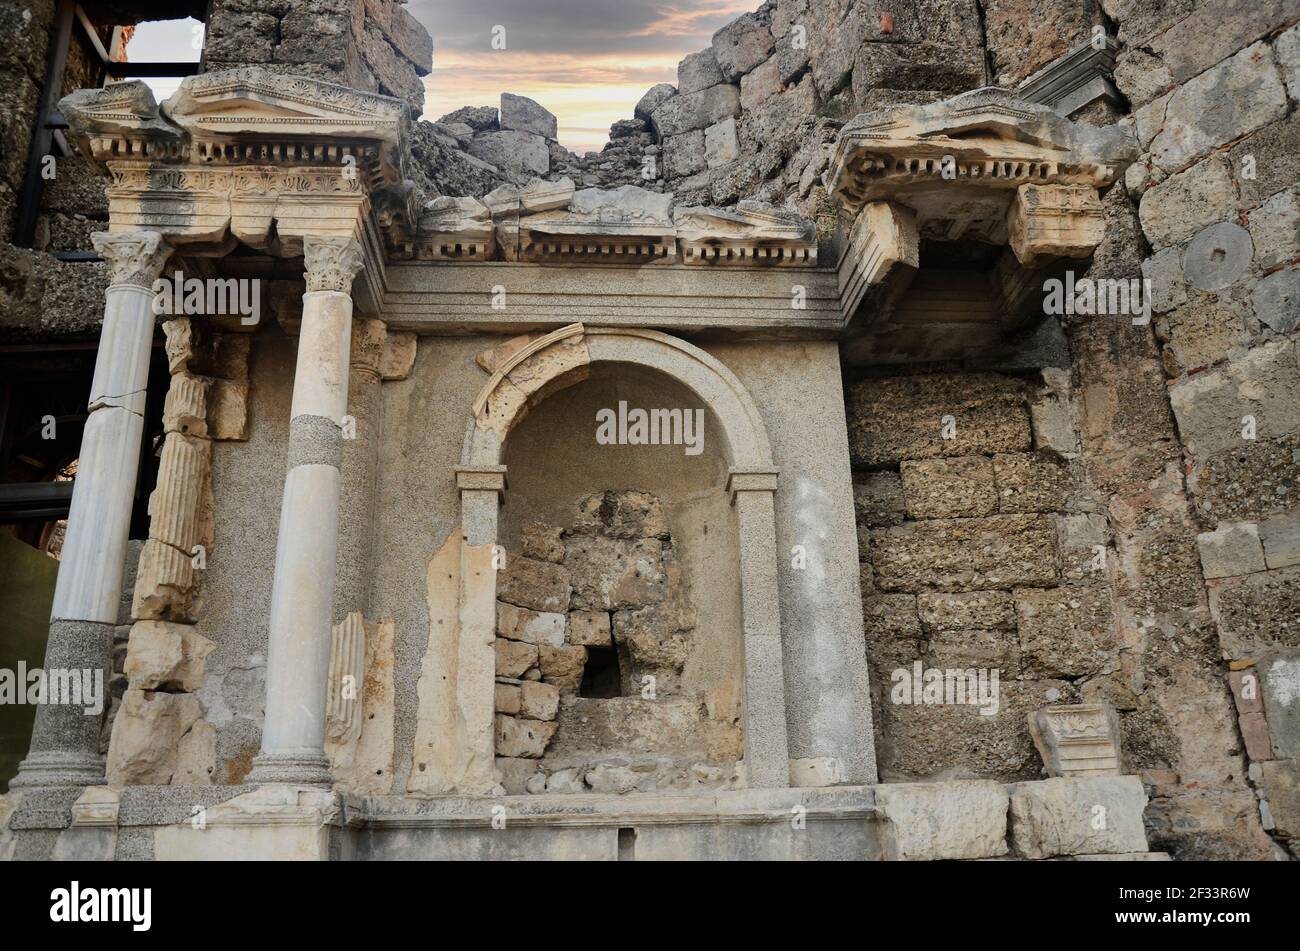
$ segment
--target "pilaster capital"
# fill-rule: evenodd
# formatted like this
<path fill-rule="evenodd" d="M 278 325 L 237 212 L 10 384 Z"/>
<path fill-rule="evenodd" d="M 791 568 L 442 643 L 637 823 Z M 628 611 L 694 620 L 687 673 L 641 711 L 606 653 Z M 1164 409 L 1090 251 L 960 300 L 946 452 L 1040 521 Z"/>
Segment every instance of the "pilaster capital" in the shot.
<path fill-rule="evenodd" d="M 741 469 L 731 468 L 729 472 L 726 489 L 730 497 L 731 503 L 735 504 L 737 494 L 741 492 L 762 492 L 770 494 L 774 494 L 777 488 L 779 470 L 774 468 L 770 469 Z"/>
<path fill-rule="evenodd" d="M 485 466 L 459 466 L 455 468 L 457 486 L 461 493 L 477 491 L 495 491 L 499 498 L 503 499 L 507 485 L 505 465 L 487 465 Z"/>
<path fill-rule="evenodd" d="M 109 265 L 112 277 L 110 286 L 117 285 L 136 286 L 152 290 L 154 283 L 160 276 L 172 249 L 160 232 L 147 230 L 126 232 L 99 232 L 91 235 L 92 243 L 96 251 Z"/>
<path fill-rule="evenodd" d="M 352 281 L 364 265 L 364 256 L 360 243 L 354 237 L 309 235 L 304 237 L 303 244 L 307 291 L 337 291 L 343 293 L 350 293 Z"/>

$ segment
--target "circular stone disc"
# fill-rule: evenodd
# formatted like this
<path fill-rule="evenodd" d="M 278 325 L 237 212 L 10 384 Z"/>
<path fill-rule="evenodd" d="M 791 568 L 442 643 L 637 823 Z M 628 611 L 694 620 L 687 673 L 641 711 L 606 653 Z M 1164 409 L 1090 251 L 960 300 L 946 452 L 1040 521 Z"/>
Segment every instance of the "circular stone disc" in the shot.
<path fill-rule="evenodd" d="M 1188 283 L 1201 290 L 1212 291 L 1228 286 L 1238 279 L 1248 266 L 1253 255 L 1253 244 L 1247 231 L 1235 223 L 1222 222 L 1210 226 L 1201 231 L 1188 246 L 1183 256 L 1183 272 Z"/>

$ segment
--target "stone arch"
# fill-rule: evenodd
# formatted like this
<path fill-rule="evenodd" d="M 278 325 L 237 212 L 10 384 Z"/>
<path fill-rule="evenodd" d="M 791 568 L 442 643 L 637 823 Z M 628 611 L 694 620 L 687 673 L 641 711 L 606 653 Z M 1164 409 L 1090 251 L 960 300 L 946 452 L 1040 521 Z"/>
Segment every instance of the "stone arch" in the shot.
<path fill-rule="evenodd" d="M 589 327 L 577 322 L 542 336 L 514 352 L 497 368 L 476 399 L 462 451 L 462 467 L 498 466 L 506 435 L 526 416 L 528 409 L 552 393 L 585 378 L 585 367 L 596 362 L 624 362 L 651 368 L 681 381 L 707 404 L 721 424 L 730 453 L 731 466 L 740 471 L 770 471 L 773 465 L 769 440 L 757 406 L 735 374 L 713 356 L 682 339 L 657 331 L 627 328 Z"/>
<path fill-rule="evenodd" d="M 768 437 L 756 404 L 736 375 L 710 354 L 676 337 L 656 331 L 628 328 L 589 327 L 575 322 L 514 349 L 502 348 L 491 378 L 475 400 L 456 477 L 461 496 L 462 582 L 459 609 L 461 629 L 490 646 L 495 629 L 495 576 L 482 568 L 498 540 L 498 505 L 506 490 L 506 471 L 501 459 L 505 439 L 532 407 L 552 393 L 585 379 L 591 363 L 632 363 L 673 376 L 703 400 L 718 419 L 728 446 L 730 470 L 726 489 L 737 514 L 744 655 L 744 700 L 743 733 L 745 770 L 751 787 L 785 787 L 790 783 L 776 550 L 775 497 L 777 478 Z M 489 715 L 477 727 L 477 749 L 488 756 L 492 747 L 492 723 Z M 480 688 L 492 696 L 491 647 L 476 668 L 485 678 Z M 471 576 L 478 580 L 471 586 L 462 583 Z"/>

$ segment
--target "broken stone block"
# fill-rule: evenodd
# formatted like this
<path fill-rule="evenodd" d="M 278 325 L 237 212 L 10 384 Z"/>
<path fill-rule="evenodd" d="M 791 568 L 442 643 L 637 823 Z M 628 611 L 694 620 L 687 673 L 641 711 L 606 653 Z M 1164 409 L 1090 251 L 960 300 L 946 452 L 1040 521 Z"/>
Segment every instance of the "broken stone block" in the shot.
<path fill-rule="evenodd" d="M 526 557 L 559 564 L 563 561 L 565 552 L 561 529 L 541 522 L 529 522 L 521 531 L 521 552 Z"/>
<path fill-rule="evenodd" d="M 542 721 L 550 721 L 555 720 L 558 710 L 560 691 L 555 685 L 545 683 L 525 681 L 519 685 L 520 695 L 519 714 L 525 718 Z"/>
<path fill-rule="evenodd" d="M 650 538 L 668 539 L 669 529 L 660 500 L 650 493 L 631 491 L 617 492 L 609 491 L 585 497 L 579 504 L 578 517 L 572 530 L 576 534 L 598 533 L 613 538 L 629 539 Z"/>
<path fill-rule="evenodd" d="M 1035 859 L 1066 855 L 1139 852 L 1148 850 L 1142 818 L 1148 798 L 1137 776 L 1105 776 L 1098 777 L 1058 778 L 1014 784 L 1008 787 L 1010 792 L 1011 837 L 1016 854 L 1024 858 Z"/>
<path fill-rule="evenodd" d="M 677 67 L 677 93 L 682 95 L 699 91 L 725 82 L 711 47 L 696 53 L 689 54 L 680 61 Z"/>
<path fill-rule="evenodd" d="M 720 84 L 692 93 L 674 96 L 665 100 L 652 112 L 651 121 L 660 136 L 680 135 L 687 132 L 704 129 L 726 118 L 740 115 L 740 91 L 736 85 Z"/>
<path fill-rule="evenodd" d="M 854 476 L 853 490 L 856 518 L 859 525 L 870 528 L 900 524 L 905 518 L 905 504 L 900 473 L 891 471 L 881 471 Z M 861 554 L 866 555 L 865 546 Z"/>
<path fill-rule="evenodd" d="M 1276 833 L 1294 838 L 1300 835 L 1300 765 L 1295 758 L 1265 762 L 1261 764 L 1263 789 L 1273 817 Z"/>
<path fill-rule="evenodd" d="M 129 689 L 125 693 L 114 724 L 106 768 L 109 783 L 113 785 L 158 785 L 170 783 L 177 766 L 180 739 L 188 732 L 201 715 L 199 700 L 192 695 Z"/>
<path fill-rule="evenodd" d="M 1030 734 L 1050 777 L 1064 777 L 1121 774 L 1119 740 L 1120 736 L 1118 718 L 1113 708 L 1106 704 L 1052 705 L 1033 712 L 1028 717 Z"/>
<path fill-rule="evenodd" d="M 494 642 L 495 659 L 497 676 L 516 678 L 520 677 L 538 662 L 538 649 L 535 645 L 516 641 L 497 638 Z"/>
<path fill-rule="evenodd" d="M 147 541 L 141 553 L 132 604 L 132 616 L 138 619 L 188 619 L 191 605 L 189 594 L 193 584 L 193 568 L 190 556 L 161 541 L 152 538 Z"/>
<path fill-rule="evenodd" d="M 890 860 L 931 860 L 991 858 L 1007 854 L 1007 825 L 1008 795 L 1004 786 L 991 781 L 971 780 L 967 781 L 924 783 L 886 783 L 876 787 L 877 806 L 886 824 L 884 854 Z"/>
<path fill-rule="evenodd" d="M 495 718 L 495 749 L 498 756 L 534 759 L 542 757 L 557 727 L 555 723 L 498 715 Z"/>
<path fill-rule="evenodd" d="M 587 657 L 586 648 L 578 646 L 554 647 L 544 644 L 538 647 L 538 664 L 543 680 L 558 687 L 565 692 L 576 690 L 581 684 Z"/>
<path fill-rule="evenodd" d="M 1214 531 L 1198 534 L 1197 540 L 1204 576 L 1208 579 L 1223 578 L 1265 570 L 1266 564 L 1258 526 L 1252 523 L 1222 522 Z"/>
<path fill-rule="evenodd" d="M 557 117 L 532 99 L 508 93 L 502 93 L 500 99 L 499 125 L 502 130 L 514 130 L 536 134 L 550 140 L 557 139 Z"/>
<path fill-rule="evenodd" d="M 914 519 L 922 519 L 983 516 L 992 514 L 997 510 L 998 498 L 994 482 L 993 463 L 983 455 L 945 459 L 903 461 L 899 467 L 907 514 Z"/>
<path fill-rule="evenodd" d="M 703 154 L 705 166 L 710 169 L 717 168 L 732 162 L 740 156 L 740 148 L 735 117 L 729 117 L 706 128 L 703 137 Z"/>
<path fill-rule="evenodd" d="M 207 398 L 211 381 L 182 371 L 172 375 L 163 410 L 163 426 L 165 432 L 202 437 L 207 436 Z"/>
<path fill-rule="evenodd" d="M 607 647 L 612 644 L 610 617 L 607 612 L 575 611 L 568 615 L 568 642 L 573 645 Z"/>
<path fill-rule="evenodd" d="M 510 684 L 497 682 L 495 686 L 495 711 L 501 714 L 516 715 L 520 712 L 521 700 L 521 688 L 519 684 Z"/>
<path fill-rule="evenodd" d="M 502 638 L 533 644 L 547 643 L 553 646 L 561 646 L 565 639 L 566 616 L 562 613 L 554 612 L 537 612 L 498 600 L 497 605 L 497 632 Z"/>
<path fill-rule="evenodd" d="M 1273 658 L 1259 668 L 1262 675 L 1263 686 L 1262 697 L 1275 759 L 1294 759 L 1300 756 L 1300 703 L 1295 702 L 1300 695 L 1300 653 L 1291 652 L 1286 655 Z"/>
<path fill-rule="evenodd" d="M 665 175 L 671 178 L 687 177 L 706 168 L 705 143 L 703 130 L 692 130 L 675 135 L 665 136 L 663 143 L 663 150 Z"/>
<path fill-rule="evenodd" d="M 497 580 L 497 599 L 539 612 L 550 613 L 561 613 L 567 611 L 572 591 L 567 570 L 561 566 L 522 556 L 507 558 L 506 567 L 499 572 Z"/>
<path fill-rule="evenodd" d="M 752 14 L 744 14 L 721 28 L 713 35 L 712 44 L 713 54 L 726 81 L 734 83 L 769 57 L 775 45 L 770 30 Z"/>
<path fill-rule="evenodd" d="M 1143 230 L 1156 250 L 1184 243 L 1208 226 L 1235 217 L 1238 200 L 1231 173 L 1222 156 L 1214 155 L 1150 188 L 1143 193 L 1139 208 L 1139 214 Z"/>
<path fill-rule="evenodd" d="M 380 361 L 380 375 L 383 382 L 407 379 L 413 366 L 417 351 L 417 335 L 413 333 L 388 331 L 385 336 L 384 345 Z"/>
<path fill-rule="evenodd" d="M 139 620 L 132 626 L 124 669 L 132 689 L 194 692 L 203 685 L 205 658 L 217 647 L 213 642 L 199 634 L 192 625 L 156 620 Z"/>
<path fill-rule="evenodd" d="M 1219 627 L 1221 646 L 1230 658 L 1245 658 L 1273 648 L 1300 648 L 1300 569 L 1290 568 L 1274 573 L 1258 573 L 1227 580 L 1210 588 L 1210 609 Z"/>

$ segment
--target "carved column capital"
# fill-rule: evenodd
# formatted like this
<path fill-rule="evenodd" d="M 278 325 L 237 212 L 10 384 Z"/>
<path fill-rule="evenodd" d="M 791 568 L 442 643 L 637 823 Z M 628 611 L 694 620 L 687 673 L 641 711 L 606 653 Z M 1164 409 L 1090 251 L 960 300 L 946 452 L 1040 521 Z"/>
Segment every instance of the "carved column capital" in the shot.
<path fill-rule="evenodd" d="M 367 374 L 377 383 L 380 378 L 387 333 L 384 321 L 369 319 L 355 319 L 352 324 L 351 355 L 350 367 L 354 372 Z"/>
<path fill-rule="evenodd" d="M 349 294 L 353 279 L 363 266 L 364 257 L 360 243 L 355 238 L 338 236 L 309 236 L 304 237 L 304 260 L 306 268 L 306 284 L 308 292 L 321 291 L 335 291 Z"/>
<path fill-rule="evenodd" d="M 154 283 L 159 277 L 172 249 L 159 232 L 146 230 L 130 232 L 100 232 L 91 235 L 92 243 L 97 253 L 109 264 L 112 276 L 111 285 L 130 285 L 152 290 Z"/>

